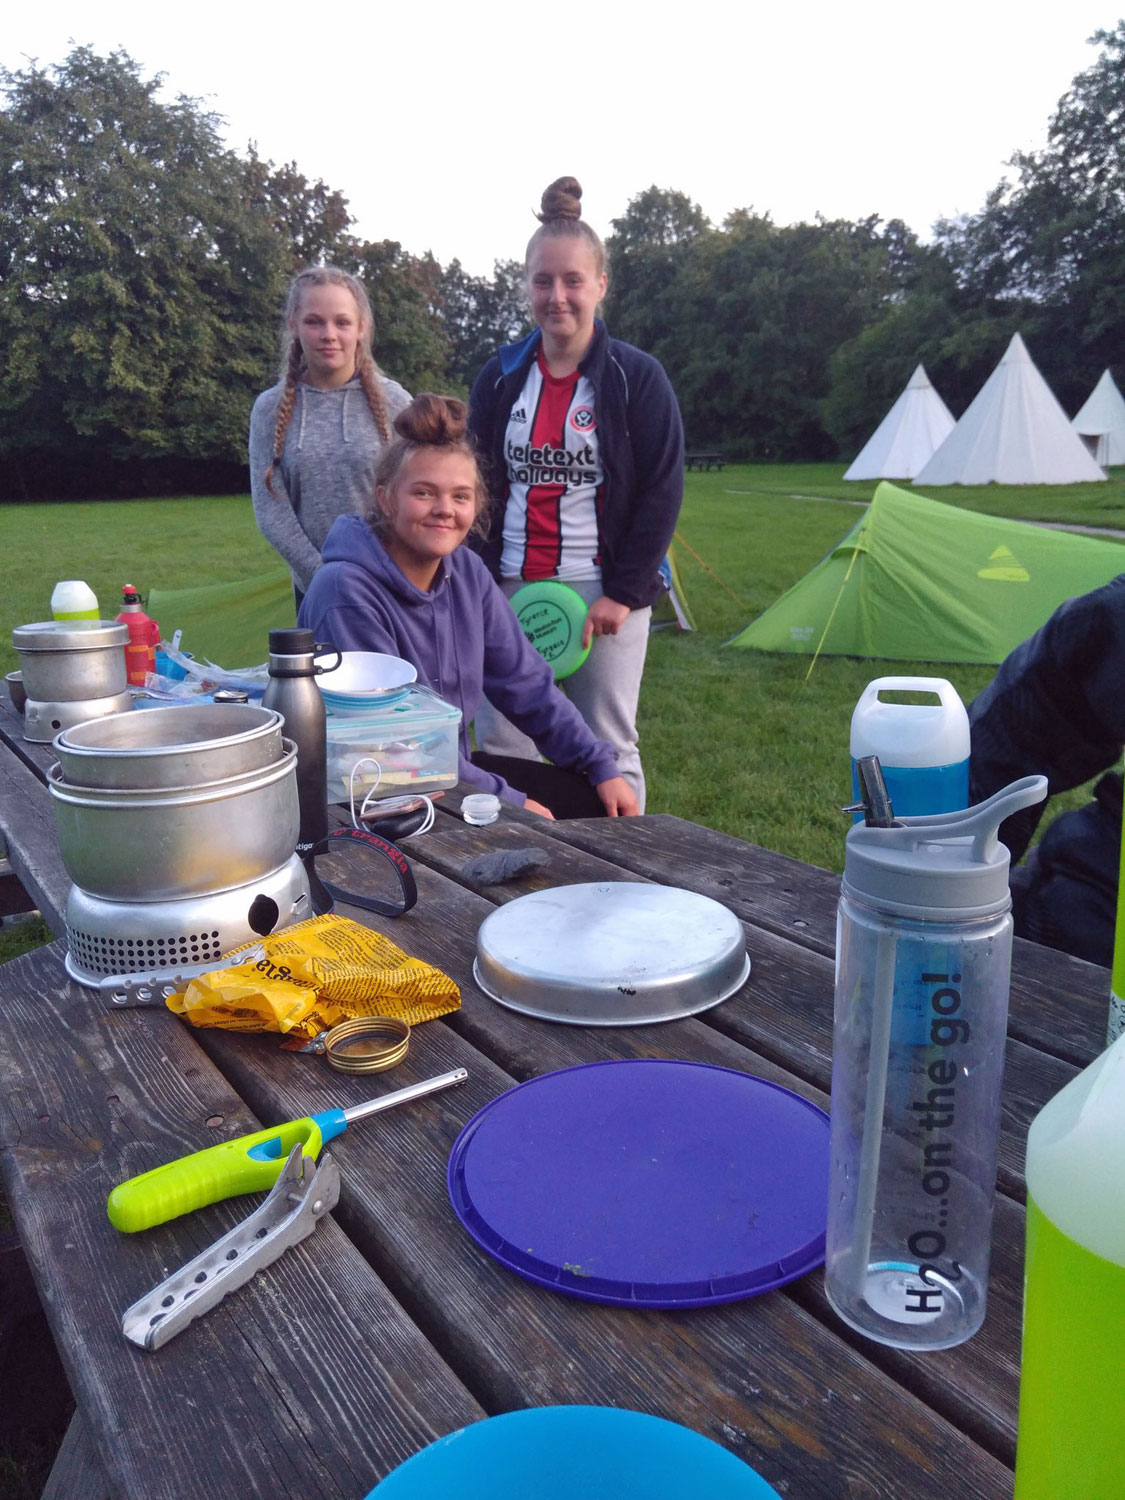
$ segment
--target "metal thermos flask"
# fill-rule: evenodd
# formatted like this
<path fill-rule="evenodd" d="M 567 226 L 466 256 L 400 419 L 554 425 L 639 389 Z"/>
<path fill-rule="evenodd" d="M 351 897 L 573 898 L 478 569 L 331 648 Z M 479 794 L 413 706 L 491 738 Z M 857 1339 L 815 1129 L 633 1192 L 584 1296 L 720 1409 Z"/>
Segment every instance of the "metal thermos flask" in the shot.
<path fill-rule="evenodd" d="M 960 1343 L 977 1331 L 985 1315 L 1012 942 L 1007 850 L 995 836 L 1003 819 L 1046 796 L 1046 778 L 1029 776 L 970 809 L 895 820 L 875 759 L 860 762 L 866 818 L 848 832 L 838 917 L 825 1292 L 836 1313 L 850 1326 L 873 1340 L 907 1349 L 941 1349 Z M 869 763 L 875 769 L 875 786 L 864 785 Z"/>
<path fill-rule="evenodd" d="M 306 863 L 315 908 L 319 911 L 331 910 L 331 898 L 316 878 L 309 856 L 314 846 L 328 834 L 326 763 L 326 714 L 323 699 L 315 680 L 318 674 L 339 665 L 340 655 L 333 647 L 316 644 L 311 630 L 292 628 L 269 631 L 269 679 L 262 705 L 283 715 L 285 736 L 294 742 L 297 752 L 297 783 L 300 812 L 300 829 L 296 852 Z M 315 657 L 331 651 L 336 659 L 324 667 L 317 664 Z"/>

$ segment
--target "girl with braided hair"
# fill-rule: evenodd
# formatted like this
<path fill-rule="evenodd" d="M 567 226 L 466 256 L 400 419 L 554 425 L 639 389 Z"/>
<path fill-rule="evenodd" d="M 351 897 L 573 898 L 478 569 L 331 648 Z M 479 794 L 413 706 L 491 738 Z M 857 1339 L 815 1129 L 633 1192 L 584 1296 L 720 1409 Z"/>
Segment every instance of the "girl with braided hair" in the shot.
<path fill-rule="evenodd" d="M 377 458 L 390 441 L 393 418 L 411 401 L 408 392 L 377 369 L 372 353 L 373 321 L 367 296 L 359 279 L 332 266 L 301 270 L 290 285 L 284 312 L 281 376 L 277 385 L 259 395 L 251 414 L 249 442 L 252 499 L 259 530 L 290 566 L 298 605 L 321 562 L 321 550 L 333 521 L 340 515 L 360 513 L 372 495 Z"/>

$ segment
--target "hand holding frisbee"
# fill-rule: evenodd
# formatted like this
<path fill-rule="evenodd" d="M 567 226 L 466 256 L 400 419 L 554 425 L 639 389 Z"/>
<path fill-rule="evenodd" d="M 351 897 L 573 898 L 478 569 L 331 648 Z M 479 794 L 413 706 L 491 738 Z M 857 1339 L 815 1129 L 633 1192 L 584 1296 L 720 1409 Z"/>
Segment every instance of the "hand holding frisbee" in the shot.
<path fill-rule="evenodd" d="M 594 636 L 616 635 L 630 613 L 629 607 L 602 595 L 589 606 L 583 634 L 583 643 L 588 647 Z"/>

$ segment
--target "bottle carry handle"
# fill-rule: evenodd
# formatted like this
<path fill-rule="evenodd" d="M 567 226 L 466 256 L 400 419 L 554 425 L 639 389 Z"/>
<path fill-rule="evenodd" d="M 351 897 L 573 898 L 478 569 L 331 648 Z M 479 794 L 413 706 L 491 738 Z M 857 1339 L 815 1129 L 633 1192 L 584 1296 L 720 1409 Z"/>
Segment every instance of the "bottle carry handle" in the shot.
<path fill-rule="evenodd" d="M 331 643 L 316 643 L 313 648 L 314 664 L 314 674 L 319 675 L 336 670 L 342 664 L 342 653 Z M 328 666 L 321 665 L 315 661 L 316 656 L 330 652 L 335 654 L 335 660 Z"/>
<path fill-rule="evenodd" d="M 316 643 L 311 653 L 304 651 L 300 652 L 297 657 L 283 653 L 270 652 L 269 678 L 301 678 L 323 674 L 334 670 L 342 664 L 342 653 L 330 643 Z M 310 654 L 314 658 L 318 653 L 322 654 L 333 652 L 336 658 L 330 665 L 320 666 L 314 659 L 311 669 L 306 666 L 292 667 L 279 665 L 281 661 L 307 658 Z"/>
<path fill-rule="evenodd" d="M 962 707 L 960 697 L 950 681 L 942 678 L 926 678 L 914 676 L 892 676 L 879 677 L 871 681 L 864 690 L 857 704 L 857 710 L 868 708 L 874 702 L 879 701 L 880 691 L 903 692 L 910 691 L 930 694 L 938 698 L 944 708 Z"/>

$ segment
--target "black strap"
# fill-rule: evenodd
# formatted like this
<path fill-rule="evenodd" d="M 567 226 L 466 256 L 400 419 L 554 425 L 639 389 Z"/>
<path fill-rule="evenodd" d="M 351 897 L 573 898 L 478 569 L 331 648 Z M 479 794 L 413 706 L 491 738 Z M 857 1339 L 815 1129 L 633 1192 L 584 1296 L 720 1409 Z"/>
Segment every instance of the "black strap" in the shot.
<path fill-rule="evenodd" d="M 401 904 L 370 897 L 342 889 L 319 876 L 321 883 L 331 896 L 344 902 L 384 916 L 399 916 L 410 910 L 417 902 L 417 888 L 410 866 L 403 852 L 395 845 L 368 830 L 349 827 L 341 827 L 332 831 L 312 848 L 308 857 L 310 867 L 317 856 L 329 852 L 335 842 L 345 840 L 365 845 L 386 859 L 398 876 L 403 898 Z"/>

